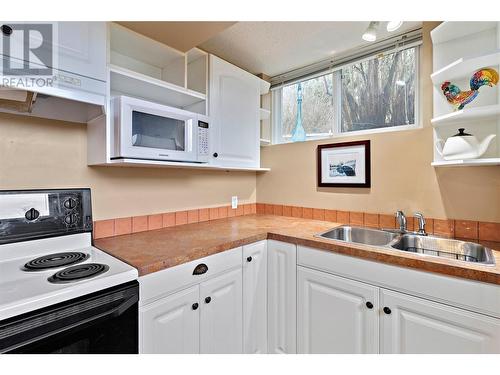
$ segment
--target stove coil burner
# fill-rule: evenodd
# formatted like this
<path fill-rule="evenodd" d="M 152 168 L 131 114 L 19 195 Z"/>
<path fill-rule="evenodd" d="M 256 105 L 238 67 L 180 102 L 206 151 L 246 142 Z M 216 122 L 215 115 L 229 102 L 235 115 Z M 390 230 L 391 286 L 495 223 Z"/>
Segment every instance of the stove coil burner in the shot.
<path fill-rule="evenodd" d="M 96 276 L 109 270 L 109 266 L 103 264 L 95 263 L 86 263 L 88 264 L 77 265 L 66 268 L 63 270 L 59 271 L 47 279 L 50 283 L 67 283 Z"/>
<path fill-rule="evenodd" d="M 46 255 L 32 260 L 28 262 L 24 266 L 26 270 L 42 270 L 66 266 L 82 262 L 89 258 L 89 254 L 87 254 L 80 252 L 66 252 L 62 253 L 58 253 Z"/>

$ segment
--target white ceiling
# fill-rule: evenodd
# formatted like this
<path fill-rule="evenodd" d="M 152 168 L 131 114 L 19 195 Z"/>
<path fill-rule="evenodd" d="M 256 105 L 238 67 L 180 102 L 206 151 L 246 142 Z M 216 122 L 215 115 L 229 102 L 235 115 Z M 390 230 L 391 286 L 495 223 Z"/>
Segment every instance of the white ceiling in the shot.
<path fill-rule="evenodd" d="M 239 22 L 203 43 L 199 47 L 251 72 L 255 74 L 263 73 L 272 77 L 331 57 L 346 50 L 369 43 L 362 40 L 361 36 L 370 22 L 261 22 Z M 406 22 L 394 33 L 399 33 L 419 27 L 422 22 Z M 379 29 L 378 38 L 382 39 L 391 35 L 386 30 L 386 22 L 381 22 Z"/>

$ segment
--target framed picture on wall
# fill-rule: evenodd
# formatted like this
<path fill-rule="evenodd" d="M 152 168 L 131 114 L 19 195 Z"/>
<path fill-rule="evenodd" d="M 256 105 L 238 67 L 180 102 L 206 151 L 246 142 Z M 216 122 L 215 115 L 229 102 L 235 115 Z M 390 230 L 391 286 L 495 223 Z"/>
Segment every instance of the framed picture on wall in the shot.
<path fill-rule="evenodd" d="M 358 141 L 318 145 L 317 150 L 317 183 L 319 187 L 357 187 L 364 188 L 371 187 L 370 154 L 370 140 Z"/>

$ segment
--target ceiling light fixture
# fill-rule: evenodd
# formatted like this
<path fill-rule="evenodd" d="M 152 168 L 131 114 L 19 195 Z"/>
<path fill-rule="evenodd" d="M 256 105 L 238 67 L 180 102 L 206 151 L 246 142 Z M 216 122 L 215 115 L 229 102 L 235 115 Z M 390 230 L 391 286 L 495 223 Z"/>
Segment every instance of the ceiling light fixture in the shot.
<path fill-rule="evenodd" d="M 377 31 L 379 24 L 380 23 L 376 21 L 372 21 L 362 36 L 362 39 L 366 41 L 371 42 L 376 41 L 377 35 Z"/>
<path fill-rule="evenodd" d="M 402 26 L 403 22 L 404 21 L 390 21 L 387 23 L 387 27 L 386 27 L 388 32 L 392 32 L 398 29 Z"/>

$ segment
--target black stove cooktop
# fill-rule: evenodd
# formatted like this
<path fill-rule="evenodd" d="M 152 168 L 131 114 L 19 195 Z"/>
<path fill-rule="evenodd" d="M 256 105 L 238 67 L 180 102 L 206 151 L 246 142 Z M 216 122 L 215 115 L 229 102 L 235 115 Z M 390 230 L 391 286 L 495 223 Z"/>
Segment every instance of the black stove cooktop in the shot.
<path fill-rule="evenodd" d="M 53 275 L 48 278 L 49 282 L 57 284 L 60 283 L 67 283 L 80 280 L 89 278 L 94 277 L 109 270 L 109 266 L 103 264 L 95 263 L 87 263 L 85 264 L 77 265 L 69 267 L 57 272 Z"/>
<path fill-rule="evenodd" d="M 25 270 L 32 271 L 39 271 L 48 269 L 61 267 L 73 265 L 84 261 L 89 258 L 89 254 L 87 254 L 80 252 L 62 252 L 60 253 L 55 253 L 46 255 L 32 260 L 28 262 L 24 265 Z"/>

